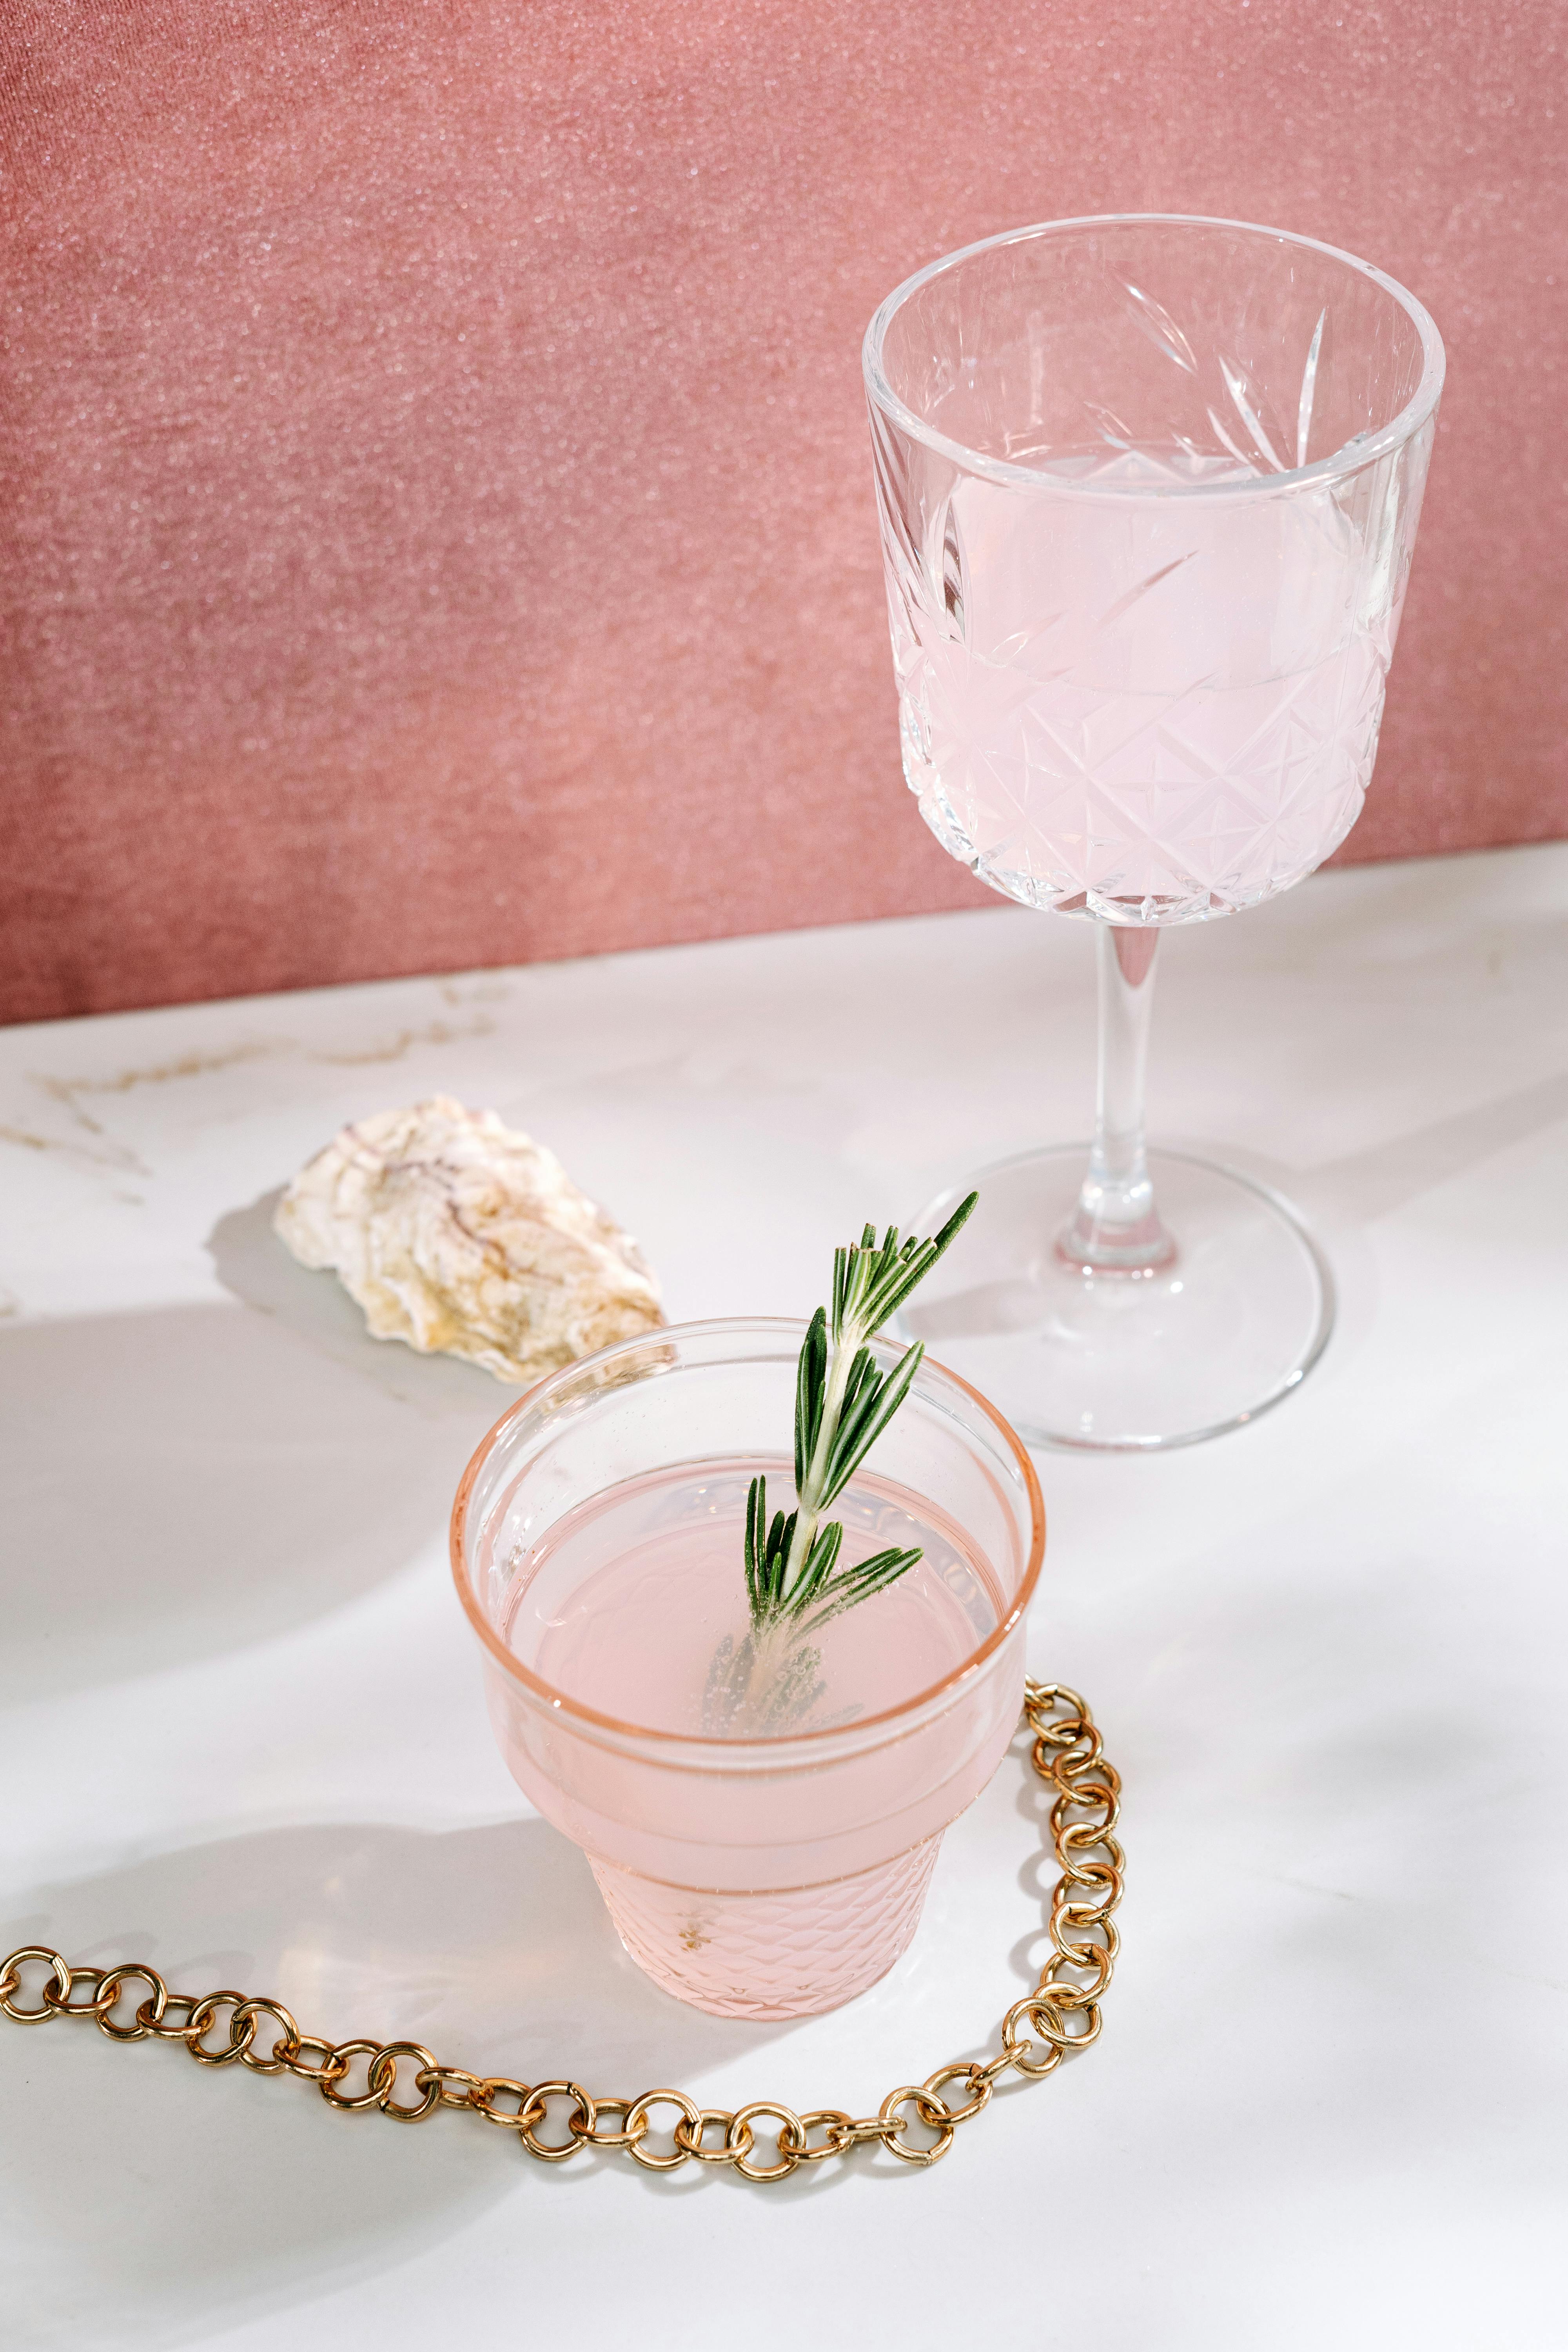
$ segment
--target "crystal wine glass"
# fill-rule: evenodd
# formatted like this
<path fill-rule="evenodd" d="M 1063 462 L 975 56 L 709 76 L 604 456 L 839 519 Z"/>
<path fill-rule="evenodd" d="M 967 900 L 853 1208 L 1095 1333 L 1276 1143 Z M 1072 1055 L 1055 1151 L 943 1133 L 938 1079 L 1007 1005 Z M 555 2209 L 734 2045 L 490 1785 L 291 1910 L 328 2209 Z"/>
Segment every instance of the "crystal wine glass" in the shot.
<path fill-rule="evenodd" d="M 903 1321 L 1037 1443 L 1138 1450 L 1190 1442 L 1246 1422 L 1291 1391 L 1322 1351 L 1333 1319 L 1332 1277 L 1314 1239 L 1286 1201 L 1236 1171 L 1143 1143 L 1144 1062 L 1160 929 L 1238 912 L 1300 881 L 1343 839 L 1360 811 L 1371 770 L 1443 383 L 1443 347 L 1426 310 L 1390 278 L 1345 253 L 1282 232 L 1214 219 L 1129 215 L 1050 223 L 988 239 L 933 263 L 892 292 L 873 318 L 863 348 L 907 781 L 942 845 L 1004 896 L 1097 924 L 1100 1003 L 1097 1126 L 1090 1148 L 1037 1150 L 962 1181 L 922 1212 L 922 1230 L 977 1181 L 981 1206 Z"/>

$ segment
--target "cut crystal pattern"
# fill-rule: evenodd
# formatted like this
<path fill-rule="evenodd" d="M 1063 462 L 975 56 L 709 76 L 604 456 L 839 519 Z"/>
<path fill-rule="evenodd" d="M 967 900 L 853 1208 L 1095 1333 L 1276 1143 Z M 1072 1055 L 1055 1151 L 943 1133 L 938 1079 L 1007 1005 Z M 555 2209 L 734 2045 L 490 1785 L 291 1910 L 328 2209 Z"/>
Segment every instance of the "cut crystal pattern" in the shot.
<path fill-rule="evenodd" d="M 938 840 L 994 888 L 1029 906 L 1075 908 L 1120 919 L 1193 920 L 1249 906 L 1299 881 L 1344 837 L 1359 814 L 1373 766 L 1384 695 L 1384 658 L 1374 638 L 1359 635 L 1313 671 L 1226 690 L 1201 681 L 1182 694 L 1100 694 L 1066 677 L 1045 686 L 1026 674 L 987 665 L 939 640 L 908 662 L 901 698 L 904 774 Z"/>
<path fill-rule="evenodd" d="M 1196 921 L 1253 905 L 1300 880 L 1342 840 L 1358 816 L 1369 782 L 1432 435 L 1430 420 L 1396 450 L 1356 467 L 1352 454 L 1393 395 L 1375 373 L 1418 364 L 1415 336 L 1379 342 L 1344 310 L 1361 285 L 1282 247 L 1266 291 L 1250 268 L 1207 276 L 1183 266 L 1189 246 L 1158 223 L 1108 228 L 1098 273 L 1087 244 L 1057 265 L 1047 247 L 1011 247 L 911 300 L 889 331 L 912 402 L 948 439 L 936 448 L 872 402 L 872 432 L 906 779 L 937 839 L 992 887 L 1022 903 L 1127 923 Z M 1291 472 L 1338 449 L 1352 466 L 1320 480 Z M 1016 478 L 995 479 L 965 446 L 1005 457 Z M 1112 246 L 1137 267 L 1110 268 Z"/>
<path fill-rule="evenodd" d="M 593 1870 L 622 1942 L 638 1966 L 679 1999 L 717 2014 L 767 2018 L 831 2010 L 879 1979 L 901 1955 L 915 1932 L 941 1840 L 932 1837 L 878 1868 L 816 1887 L 772 1893 L 724 1893 L 676 1887 L 595 1860 Z"/>

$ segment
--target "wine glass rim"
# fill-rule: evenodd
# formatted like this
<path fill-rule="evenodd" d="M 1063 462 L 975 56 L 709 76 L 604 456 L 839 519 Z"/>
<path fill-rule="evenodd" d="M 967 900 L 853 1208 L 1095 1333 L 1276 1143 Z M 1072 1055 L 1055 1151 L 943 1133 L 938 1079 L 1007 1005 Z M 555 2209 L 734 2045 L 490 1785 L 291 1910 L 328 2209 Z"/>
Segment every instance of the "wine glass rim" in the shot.
<path fill-rule="evenodd" d="M 1346 250 L 1289 231 L 1223 216 L 1124 213 L 1078 216 L 1040 222 L 981 239 L 940 257 L 902 281 L 878 305 L 862 341 L 862 365 L 868 397 L 904 433 L 972 473 L 1005 486 L 1061 497 L 1117 500 L 1218 499 L 1268 496 L 1357 472 L 1401 446 L 1428 421 L 1441 394 L 1447 362 L 1436 325 L 1421 302 L 1391 276 Z M 1389 423 L 1307 466 L 1217 482 L 1138 484 L 1074 479 L 982 453 L 941 433 L 915 414 L 892 388 L 881 362 L 884 340 L 894 315 L 926 283 L 988 250 L 1073 230 L 1163 226 L 1230 230 L 1286 244 L 1334 260 L 1384 289 L 1408 315 L 1421 340 L 1422 374 L 1409 400 Z"/>
<path fill-rule="evenodd" d="M 512 1424 L 545 1402 L 552 1389 L 642 1347 L 655 1347 L 672 1339 L 748 1333 L 788 1337 L 796 1349 L 808 1327 L 805 1318 L 752 1316 L 699 1319 L 630 1335 L 546 1375 L 526 1391 L 496 1422 L 475 1450 L 459 1483 L 449 1519 L 449 1563 L 462 1609 L 495 1664 L 553 1712 L 589 1727 L 652 1745 L 675 1762 L 682 1750 L 710 1765 L 722 1756 L 742 1767 L 779 1762 L 782 1750 L 818 1753 L 835 1741 L 875 1746 L 906 1729 L 910 1718 L 951 1696 L 988 1662 L 1019 1627 L 1037 1586 L 1047 1538 L 1046 1512 L 1037 1475 L 1024 1442 L 994 1405 L 961 1376 L 927 1356 L 915 1381 L 916 1391 L 933 1375 L 954 1389 L 990 1423 L 1018 1472 L 1029 1510 L 1029 1550 L 1024 1571 L 995 1628 L 945 1675 L 893 1706 L 847 1725 L 739 1739 L 711 1734 L 669 1731 L 612 1716 L 566 1694 L 531 1669 L 500 1636 L 474 1583 L 468 1557 L 468 1512 L 479 1475 Z M 903 1355 L 907 1349 L 882 1333 L 871 1344 Z"/>

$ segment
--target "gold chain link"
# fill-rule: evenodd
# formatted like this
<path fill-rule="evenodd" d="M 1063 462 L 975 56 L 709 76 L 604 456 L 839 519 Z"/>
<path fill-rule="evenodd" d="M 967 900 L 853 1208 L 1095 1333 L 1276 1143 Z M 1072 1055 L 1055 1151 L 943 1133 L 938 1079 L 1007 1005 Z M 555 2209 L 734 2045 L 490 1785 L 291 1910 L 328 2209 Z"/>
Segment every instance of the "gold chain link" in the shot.
<path fill-rule="evenodd" d="M 65 2016 L 92 2019 L 111 2040 L 176 2039 L 206 2066 L 241 2062 L 257 2074 L 290 2073 L 315 2086 L 341 2112 L 374 2107 L 400 2123 L 420 2122 L 441 2106 L 461 2107 L 517 2136 L 532 2157 L 562 2163 L 585 2147 L 622 2150 L 646 2169 L 670 2171 L 689 2161 L 729 2167 L 750 2182 L 772 2181 L 870 2142 L 911 2166 L 930 2166 L 948 2151 L 957 2129 L 988 2105 L 995 2082 L 1010 2069 L 1031 2080 L 1055 2072 L 1066 2056 L 1098 2039 L 1100 1999 L 1111 1977 L 1120 1939 L 1111 1916 L 1121 1901 L 1124 1855 L 1116 1836 L 1121 1785 L 1083 1699 L 1063 1685 L 1027 1683 L 1023 1721 L 1033 1736 L 1033 1769 L 1056 1793 L 1048 1822 L 1060 1873 L 1048 1917 L 1052 1952 L 1033 1992 L 1012 2004 L 1001 2026 L 1001 2050 L 985 2063 L 955 2061 L 888 2094 L 876 2115 L 858 2119 L 837 2108 L 799 2114 L 775 2102 L 755 2101 L 734 2112 L 700 2106 L 682 2092 L 661 2087 L 635 2098 L 595 2097 L 574 2082 L 483 2078 L 439 2063 L 422 2044 L 354 2038 L 336 2044 L 301 2032 L 282 2003 L 224 1990 L 200 1998 L 171 1992 L 157 1971 L 144 1963 L 73 1969 L 58 1951 L 41 1946 L 19 1947 L 0 1964 L 0 2013 L 20 2024 Z M 148 1990 L 128 2020 L 113 2017 L 131 1984 Z M 46 1972 L 31 2000 L 22 1999 L 25 1969 L 37 1964 Z M 365 2060 L 363 2090 L 342 2087 L 360 2059 Z M 679 2109 L 672 2129 L 656 2121 L 650 2109 Z M 916 2120 L 933 2137 L 923 2147 L 908 2136 Z M 668 2129 L 668 2150 L 647 2144 Z M 619 2128 L 600 2128 L 605 2114 L 619 2118 Z M 398 2096 L 399 2066 L 412 2065 Z"/>

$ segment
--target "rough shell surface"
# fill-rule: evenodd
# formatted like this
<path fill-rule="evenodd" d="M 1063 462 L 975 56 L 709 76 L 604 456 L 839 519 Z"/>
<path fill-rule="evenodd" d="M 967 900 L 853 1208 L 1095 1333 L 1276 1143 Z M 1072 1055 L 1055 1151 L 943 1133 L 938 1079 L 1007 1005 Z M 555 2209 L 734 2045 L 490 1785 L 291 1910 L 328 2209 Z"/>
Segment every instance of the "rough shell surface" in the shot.
<path fill-rule="evenodd" d="M 372 1335 L 467 1358 L 507 1382 L 524 1384 L 603 1346 L 663 1324 L 658 1284 L 633 1240 L 574 1185 L 552 1153 L 487 1111 L 475 1113 L 451 1097 L 437 1097 L 405 1109 L 384 1112 L 347 1127 L 292 1181 L 278 1208 L 274 1227 L 298 1260 L 312 1269 L 332 1268 L 363 1310 Z"/>

